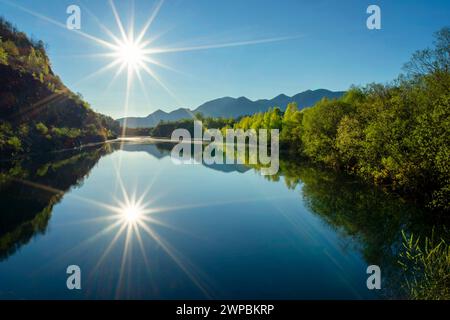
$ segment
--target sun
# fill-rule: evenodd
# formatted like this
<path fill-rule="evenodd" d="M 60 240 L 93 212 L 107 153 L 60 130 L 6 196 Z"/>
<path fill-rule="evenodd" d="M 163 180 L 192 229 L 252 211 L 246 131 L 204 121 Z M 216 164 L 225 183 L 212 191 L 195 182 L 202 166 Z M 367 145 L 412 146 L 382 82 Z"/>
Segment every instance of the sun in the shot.
<path fill-rule="evenodd" d="M 129 204 L 127 205 L 122 207 L 120 211 L 121 211 L 121 215 L 123 220 L 127 223 L 130 224 L 134 224 L 140 222 L 142 219 L 143 213 L 144 211 L 139 205 L 135 204 Z"/>
<path fill-rule="evenodd" d="M 120 44 L 116 50 L 116 58 L 120 60 L 121 63 L 125 64 L 129 67 L 136 69 L 144 63 L 145 59 L 145 52 L 141 44 L 137 43 L 133 41 L 127 40 Z"/>
<path fill-rule="evenodd" d="M 157 47 L 154 42 L 166 32 L 151 34 L 151 29 L 165 0 L 159 0 L 155 3 L 150 15 L 139 32 L 135 32 L 135 14 L 134 3 L 128 28 L 125 28 L 115 4 L 115 0 L 108 0 L 118 29 L 117 33 L 112 31 L 102 23 L 100 19 L 84 5 L 83 8 L 109 37 L 109 40 L 96 37 L 81 30 L 70 30 L 73 32 L 107 49 L 107 52 L 85 55 L 92 58 L 104 57 L 111 61 L 103 67 L 91 73 L 76 82 L 77 85 L 112 69 L 116 69 L 115 74 L 111 78 L 106 90 L 110 88 L 112 84 L 122 73 L 126 73 L 125 103 L 123 109 L 123 117 L 127 119 L 131 93 L 135 80 L 138 80 L 144 95 L 149 102 L 144 76 L 151 78 L 168 94 L 179 104 L 183 103 L 158 75 L 156 68 L 162 68 L 173 71 L 177 70 L 160 62 L 157 56 L 169 53 L 184 52 L 252 45 L 289 40 L 292 40 L 300 36 L 289 36 L 217 43 L 191 45 L 179 47 Z M 68 30 L 66 25 L 40 13 L 19 5 L 12 1 L 0 0 L 11 6 L 61 28 Z M 124 131 L 126 127 L 126 121 L 123 127 Z"/>

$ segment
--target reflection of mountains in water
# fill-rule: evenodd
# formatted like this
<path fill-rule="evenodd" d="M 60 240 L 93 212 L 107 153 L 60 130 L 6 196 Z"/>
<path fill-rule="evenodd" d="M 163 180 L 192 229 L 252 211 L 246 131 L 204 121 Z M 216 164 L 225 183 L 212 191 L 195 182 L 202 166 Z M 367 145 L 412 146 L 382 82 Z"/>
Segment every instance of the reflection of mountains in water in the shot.
<path fill-rule="evenodd" d="M 295 189 L 300 185 L 302 192 L 303 200 L 310 210 L 328 224 L 347 237 L 358 239 L 363 245 L 361 250 L 366 260 L 372 263 L 387 264 L 391 265 L 396 264 L 397 256 L 397 250 L 401 245 L 401 233 L 402 229 L 419 234 L 428 234 L 434 222 L 429 220 L 416 206 L 403 201 L 393 194 L 387 194 L 381 190 L 354 177 L 287 158 L 280 158 L 280 172 L 276 175 L 264 177 L 270 181 L 283 181 L 288 188 Z M 169 156 L 174 143 L 158 143 L 156 144 L 123 144 L 123 150 L 129 152 L 145 152 L 159 159 Z M 207 165 L 203 163 L 205 167 L 223 172 L 246 172 L 250 170 L 259 170 L 257 166 L 241 165 Z"/>
<path fill-rule="evenodd" d="M 174 145 L 174 143 L 166 142 L 161 143 L 154 143 L 144 144 L 140 143 L 138 144 L 128 143 L 121 146 L 116 143 L 116 147 L 117 147 L 124 151 L 129 152 L 144 152 L 158 159 L 160 159 L 171 156 L 171 152 Z M 202 165 L 211 169 L 222 172 L 227 173 L 235 172 L 244 173 L 252 169 L 247 166 L 242 164 L 206 164 L 202 161 Z"/>
<path fill-rule="evenodd" d="M 383 266 L 385 279 L 400 279 L 396 256 L 402 244 L 401 230 L 421 236 L 428 235 L 435 221 L 430 221 L 431 215 L 425 215 L 413 205 L 403 202 L 395 196 L 387 194 L 348 175 L 342 175 L 334 171 L 308 165 L 292 159 L 280 159 L 280 172 L 276 175 L 263 178 L 269 181 L 281 181 L 289 188 L 297 191 L 300 186 L 303 202 L 314 215 L 348 239 L 348 244 L 357 246 L 367 263 Z M 74 186 L 80 185 L 93 167 L 102 156 L 121 148 L 126 152 L 145 152 L 158 159 L 162 159 L 170 155 L 173 143 L 143 144 L 126 143 L 122 147 L 118 144 L 108 144 L 103 147 L 86 149 L 54 154 L 12 163 L 7 168 L 3 163 L 0 173 L 0 260 L 7 258 L 23 245 L 27 244 L 36 234 L 45 233 L 54 205 L 60 201 L 63 195 Z M 204 167 L 223 172 L 245 172 L 254 168 L 243 165 L 224 165 L 208 166 Z M 292 223 L 300 228 L 304 228 L 296 211 L 283 212 Z"/>
<path fill-rule="evenodd" d="M 156 158 L 161 159 L 170 155 L 173 144 L 169 143 L 149 144 L 137 144 L 127 143 L 122 146 L 115 144 L 108 144 L 99 148 L 89 148 L 58 153 L 43 154 L 8 163 L 3 163 L 0 172 L 0 261 L 10 256 L 23 245 L 27 244 L 36 234 L 45 234 L 53 208 L 71 188 L 80 185 L 101 157 L 120 148 L 127 152 L 145 152 Z M 204 165 L 208 168 L 223 172 L 245 172 L 251 169 L 243 165 Z"/>
<path fill-rule="evenodd" d="M 102 156 L 109 152 L 107 146 L 95 149 L 88 149 L 35 156 L 10 163 L 3 163 L 0 175 L 0 260 L 7 258 L 23 245 L 27 244 L 36 234 L 45 233 L 54 205 L 58 203 L 66 192 L 73 187 L 81 184 L 90 171 Z"/>

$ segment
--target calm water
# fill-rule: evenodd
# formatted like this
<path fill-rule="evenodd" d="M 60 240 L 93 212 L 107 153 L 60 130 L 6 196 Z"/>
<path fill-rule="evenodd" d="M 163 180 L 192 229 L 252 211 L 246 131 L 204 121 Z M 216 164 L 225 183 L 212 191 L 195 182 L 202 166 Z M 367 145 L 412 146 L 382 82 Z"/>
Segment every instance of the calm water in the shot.
<path fill-rule="evenodd" d="M 396 254 L 401 244 L 401 230 L 415 231 L 414 225 L 423 225 L 415 208 L 354 179 L 325 170 L 284 160 L 278 176 L 268 178 L 260 175 L 257 170 L 240 165 L 229 166 L 175 165 L 170 158 L 170 146 L 163 144 L 128 143 L 120 150 L 117 145 L 111 144 L 97 148 L 59 153 L 2 164 L 0 179 L 0 299 L 39 299 L 43 298 L 84 299 L 136 298 L 153 299 L 198 299 L 207 298 L 230 299 L 370 299 L 397 296 L 402 274 L 396 265 Z M 382 291 L 369 291 L 366 286 L 366 267 L 377 263 L 382 269 Z M 66 287 L 66 269 L 68 265 L 79 265 L 82 271 L 82 291 L 69 291 Z"/>

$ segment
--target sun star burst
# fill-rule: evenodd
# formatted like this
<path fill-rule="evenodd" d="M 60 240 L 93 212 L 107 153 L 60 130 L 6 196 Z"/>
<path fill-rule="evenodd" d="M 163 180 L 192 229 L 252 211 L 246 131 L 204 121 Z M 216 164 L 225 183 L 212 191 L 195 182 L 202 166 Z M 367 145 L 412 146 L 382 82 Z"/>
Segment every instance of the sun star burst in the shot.
<path fill-rule="evenodd" d="M 112 57 L 113 61 L 76 82 L 77 85 L 116 67 L 116 71 L 106 88 L 106 92 L 114 82 L 126 69 L 126 80 L 125 103 L 123 109 L 123 118 L 127 118 L 131 93 L 135 77 L 139 82 L 148 101 L 147 87 L 144 83 L 143 75 L 147 75 L 152 79 L 179 104 L 184 104 L 159 77 L 154 67 L 164 68 L 173 71 L 178 71 L 158 61 L 156 56 L 167 53 L 174 53 L 244 46 L 291 40 L 301 36 L 289 36 L 236 41 L 207 44 L 190 45 L 181 47 L 156 47 L 154 43 L 162 34 L 149 35 L 151 27 L 163 5 L 164 0 L 159 0 L 154 6 L 149 17 L 139 32 L 135 34 L 134 1 L 133 5 L 131 21 L 128 30 L 124 27 L 114 0 L 108 0 L 119 32 L 115 33 L 107 27 L 103 23 L 85 4 L 81 5 L 83 9 L 100 27 L 110 38 L 109 41 L 97 37 L 82 30 L 72 30 L 70 31 L 109 50 L 103 53 L 83 55 L 89 57 Z M 67 30 L 66 24 L 60 22 L 52 18 L 9 0 L 0 0 L 10 6 L 36 17 L 41 20 Z M 126 120 L 122 127 L 126 128 Z"/>
<path fill-rule="evenodd" d="M 125 63 L 129 67 L 135 69 L 144 62 L 145 58 L 145 54 L 141 44 L 129 40 L 122 43 L 116 51 L 117 58 L 120 62 Z"/>

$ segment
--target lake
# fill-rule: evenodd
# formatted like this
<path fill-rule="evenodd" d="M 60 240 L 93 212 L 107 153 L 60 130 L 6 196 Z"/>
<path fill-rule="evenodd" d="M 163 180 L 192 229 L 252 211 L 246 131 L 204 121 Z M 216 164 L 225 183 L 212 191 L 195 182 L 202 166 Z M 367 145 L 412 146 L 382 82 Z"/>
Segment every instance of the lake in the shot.
<path fill-rule="evenodd" d="M 173 163 L 170 156 L 171 145 L 167 143 L 143 143 L 138 141 L 123 144 L 109 143 L 101 146 L 43 155 L 31 155 L 26 158 L 0 163 L 0 299 L 330 299 L 372 299 L 401 297 L 402 272 L 397 263 L 397 254 L 402 242 L 401 230 L 420 233 L 430 230 L 420 210 L 413 205 L 352 177 L 290 159 L 281 159 L 279 175 L 263 177 L 257 169 L 241 165 L 178 165 Z M 382 272 L 382 290 L 368 290 L 366 269 L 371 264 L 379 265 Z M 71 264 L 81 268 L 81 290 L 68 290 L 66 269 Z"/>

